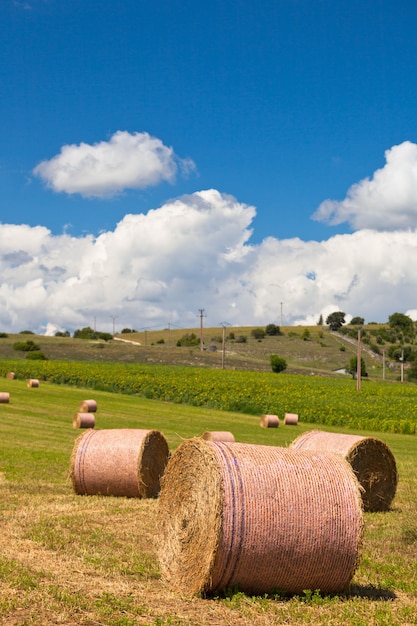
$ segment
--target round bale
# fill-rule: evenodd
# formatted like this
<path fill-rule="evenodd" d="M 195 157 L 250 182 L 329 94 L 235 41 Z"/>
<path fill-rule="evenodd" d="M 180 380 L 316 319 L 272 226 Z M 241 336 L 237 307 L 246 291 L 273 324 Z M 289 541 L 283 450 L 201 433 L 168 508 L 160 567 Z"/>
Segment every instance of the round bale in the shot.
<path fill-rule="evenodd" d="M 284 418 L 284 423 L 288 426 L 297 426 L 298 422 L 298 414 L 296 413 L 285 413 Z"/>
<path fill-rule="evenodd" d="M 9 403 L 10 399 L 10 394 L 7 392 L 0 392 L 0 403 Z"/>
<path fill-rule="evenodd" d="M 73 428 L 95 428 L 95 417 L 94 413 L 83 412 L 79 412 L 74 415 L 73 420 Z"/>
<path fill-rule="evenodd" d="M 277 415 L 265 414 L 261 416 L 260 421 L 260 426 L 264 428 L 277 428 L 279 425 L 279 419 Z"/>
<path fill-rule="evenodd" d="M 13 372 L 8 372 L 6 375 L 6 379 L 8 379 L 12 380 L 16 378 L 16 374 Z"/>
<path fill-rule="evenodd" d="M 155 430 L 123 429 L 93 430 L 91 429 L 79 436 L 75 442 L 71 460 L 70 473 L 74 490 L 78 495 L 91 495 L 120 496 L 144 498 L 156 497 L 160 489 L 160 480 L 169 457 L 169 451 L 166 439 L 160 432 Z"/>
<path fill-rule="evenodd" d="M 34 388 L 40 387 L 39 386 L 39 380 L 37 379 L 29 379 L 27 382 L 27 387 Z"/>
<path fill-rule="evenodd" d="M 82 413 L 93 413 L 97 411 L 97 403 L 96 401 L 92 399 L 88 399 L 81 402 L 79 408 L 79 412 Z"/>
<path fill-rule="evenodd" d="M 358 483 L 348 463 L 338 455 L 251 444 L 204 441 L 201 437 L 183 441 L 172 456 L 164 473 L 158 505 L 158 556 L 163 580 L 178 592 L 188 594 L 214 594 L 226 588 L 237 588 L 241 591 L 258 595 L 279 590 L 289 593 L 301 593 L 307 588 L 325 593 L 346 591 L 357 565 L 363 533 L 363 512 Z"/>
<path fill-rule="evenodd" d="M 342 456 L 351 466 L 361 486 L 364 511 L 385 511 L 389 509 L 397 489 L 398 477 L 395 458 L 387 445 L 378 439 L 371 437 L 326 432 L 318 430 L 313 430 L 302 434 L 293 441 L 290 447 L 300 450 L 315 450 L 333 452 Z"/>

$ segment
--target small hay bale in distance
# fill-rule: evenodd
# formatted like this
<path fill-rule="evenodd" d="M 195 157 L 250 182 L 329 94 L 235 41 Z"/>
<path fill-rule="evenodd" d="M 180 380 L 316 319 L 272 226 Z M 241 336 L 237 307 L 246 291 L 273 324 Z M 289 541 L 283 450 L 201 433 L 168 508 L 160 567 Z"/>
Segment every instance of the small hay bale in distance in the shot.
<path fill-rule="evenodd" d="M 93 399 L 89 399 L 81 402 L 79 408 L 79 412 L 82 413 L 93 413 L 97 411 L 97 402 Z"/>
<path fill-rule="evenodd" d="M 27 387 L 34 388 L 40 387 L 39 386 L 39 380 L 37 379 L 29 379 L 27 382 Z"/>
<path fill-rule="evenodd" d="M 70 468 L 70 475 L 75 493 L 79 495 L 90 495 L 119 496 L 143 498 L 157 497 L 160 489 L 160 481 L 169 457 L 169 451 L 168 444 L 164 436 L 157 430 L 122 429 L 94 430 L 90 429 L 78 437 L 75 442 L 72 454 Z"/>
<path fill-rule="evenodd" d="M 213 594 L 225 589 L 238 587 L 243 592 L 257 595 L 280 590 L 290 593 L 302 593 L 304 589 L 320 590 L 324 593 L 341 592 L 347 589 L 357 565 L 363 534 L 363 512 L 359 485 L 349 464 L 339 455 L 251 444 L 204 441 L 201 437 L 183 441 L 171 457 L 163 475 L 157 515 L 158 541 L 157 551 L 163 580 L 176 591 L 187 594 Z"/>
<path fill-rule="evenodd" d="M 95 417 L 94 413 L 83 412 L 79 412 L 74 415 L 73 420 L 73 428 L 95 428 Z"/>
<path fill-rule="evenodd" d="M 234 436 L 231 432 L 227 431 L 206 431 L 202 436 L 203 439 L 207 441 L 216 441 L 235 442 Z"/>
<path fill-rule="evenodd" d="M 6 375 L 6 379 L 8 379 L 12 380 L 16 378 L 16 374 L 13 372 L 8 372 Z"/>
<path fill-rule="evenodd" d="M 284 424 L 287 425 L 298 425 L 298 421 L 299 417 L 298 414 L 292 413 L 285 413 L 284 420 Z"/>
<path fill-rule="evenodd" d="M 279 425 L 279 419 L 277 415 L 267 414 L 265 414 L 261 416 L 260 421 L 260 426 L 264 428 L 277 428 Z"/>
<path fill-rule="evenodd" d="M 313 430 L 302 434 L 293 441 L 290 447 L 300 450 L 315 450 L 333 452 L 342 456 L 351 466 L 362 488 L 362 498 L 365 511 L 385 511 L 389 509 L 396 492 L 398 481 L 398 476 L 395 459 L 389 447 L 383 442 L 376 438 L 346 434 L 331 433 L 318 430 Z"/>
<path fill-rule="evenodd" d="M 9 403 L 10 399 L 10 394 L 7 392 L 0 392 L 0 403 Z"/>

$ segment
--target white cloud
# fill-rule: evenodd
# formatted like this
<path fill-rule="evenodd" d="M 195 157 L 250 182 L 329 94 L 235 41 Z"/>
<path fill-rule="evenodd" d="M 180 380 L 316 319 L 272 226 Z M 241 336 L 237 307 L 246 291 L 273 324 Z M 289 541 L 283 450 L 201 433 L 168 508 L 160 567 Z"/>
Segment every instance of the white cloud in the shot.
<path fill-rule="evenodd" d="M 16 332 L 27 329 L 50 335 L 54 329 L 71 330 L 95 324 L 100 331 L 112 332 L 114 317 L 117 329 L 125 328 L 165 327 L 170 323 L 184 328 L 198 327 L 198 309 L 205 309 L 205 326 L 218 326 L 222 320 L 237 325 L 280 323 L 282 302 L 283 324 L 316 324 L 321 313 L 324 318 L 334 310 L 343 310 L 347 316 L 362 316 L 367 321 L 387 322 L 390 313 L 416 311 L 417 275 L 414 268 L 417 256 L 417 230 L 387 232 L 362 230 L 350 235 L 338 235 L 322 242 L 268 238 L 258 245 L 251 245 L 250 238 L 255 209 L 211 188 L 174 200 L 144 214 L 126 215 L 116 228 L 97 237 L 54 236 L 45 228 L 0 224 L 0 331 Z"/>
<path fill-rule="evenodd" d="M 417 145 L 407 141 L 393 147 L 385 152 L 386 163 L 384 167 L 376 171 L 371 179 L 366 178 L 350 187 L 344 200 L 340 201 L 327 199 L 322 203 L 312 217 L 318 221 L 328 222 L 333 225 L 348 222 L 355 229 L 371 228 L 378 230 L 390 230 L 414 228 L 416 224 L 417 214 Z"/>
<path fill-rule="evenodd" d="M 172 148 L 164 145 L 160 139 L 151 136 L 147 133 L 131 133 L 124 131 L 117 131 L 108 142 L 104 141 L 91 145 L 85 143 L 62 146 L 60 153 L 49 160 L 44 160 L 34 168 L 33 173 L 43 179 L 47 186 L 55 191 L 70 194 L 78 193 L 85 197 L 110 197 L 127 189 L 137 189 L 155 185 L 163 181 L 173 182 L 179 169 L 185 174 L 194 168 L 194 163 L 189 159 L 178 159 Z"/>

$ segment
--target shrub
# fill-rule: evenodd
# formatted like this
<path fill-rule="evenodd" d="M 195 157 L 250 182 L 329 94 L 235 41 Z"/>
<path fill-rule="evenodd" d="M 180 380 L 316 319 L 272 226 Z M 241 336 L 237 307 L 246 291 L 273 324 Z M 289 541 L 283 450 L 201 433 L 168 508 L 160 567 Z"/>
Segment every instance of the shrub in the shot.
<path fill-rule="evenodd" d="M 280 335 L 280 327 L 272 323 L 266 326 L 265 331 L 266 335 L 271 336 Z"/>
<path fill-rule="evenodd" d="M 8 334 L 4 332 L 0 332 L 0 338 L 7 338 L 8 336 Z"/>
<path fill-rule="evenodd" d="M 176 344 L 178 347 L 185 346 L 194 346 L 199 345 L 200 341 L 196 335 L 195 333 L 186 333 L 178 340 Z"/>
<path fill-rule="evenodd" d="M 70 332 L 68 331 L 58 331 L 55 333 L 55 337 L 70 337 Z"/>
<path fill-rule="evenodd" d="M 262 328 L 254 328 L 253 330 L 252 328 L 251 335 L 256 339 L 262 339 L 265 337 L 266 333 L 264 329 Z"/>
<path fill-rule="evenodd" d="M 287 363 L 284 357 L 280 357 L 279 355 L 275 354 L 271 354 L 270 357 L 270 361 L 271 367 L 273 372 L 278 373 L 284 371 L 287 367 Z"/>
<path fill-rule="evenodd" d="M 40 351 L 33 351 L 35 352 L 30 352 L 26 355 L 26 359 L 33 360 L 48 360 L 44 353 Z"/>
<path fill-rule="evenodd" d="M 239 335 L 235 340 L 236 343 L 247 343 L 247 336 L 245 335 Z"/>
<path fill-rule="evenodd" d="M 19 351 L 23 351 L 30 352 L 39 351 L 41 347 L 37 344 L 35 344 L 32 340 L 28 340 L 25 342 L 17 342 L 13 344 L 13 349 Z"/>

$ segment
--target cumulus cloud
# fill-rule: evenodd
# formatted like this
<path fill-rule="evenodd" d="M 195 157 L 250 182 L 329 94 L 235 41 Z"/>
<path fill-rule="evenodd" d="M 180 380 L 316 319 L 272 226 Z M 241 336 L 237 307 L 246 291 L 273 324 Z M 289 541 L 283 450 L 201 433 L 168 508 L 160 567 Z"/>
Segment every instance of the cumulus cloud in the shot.
<path fill-rule="evenodd" d="M 85 197 L 110 197 L 127 189 L 138 189 L 152 186 L 164 181 L 173 182 L 179 170 L 186 174 L 195 167 L 191 159 L 180 159 L 170 147 L 165 146 L 161 140 L 146 133 L 131 133 L 124 131 L 117 131 L 107 142 L 103 141 L 92 145 L 85 143 L 62 146 L 60 153 L 49 160 L 44 160 L 34 168 L 33 173 L 44 181 L 53 191 L 71 194 L 78 193 Z"/>
<path fill-rule="evenodd" d="M 355 229 L 371 228 L 377 230 L 390 230 L 414 228 L 416 223 L 417 215 L 417 144 L 406 141 L 385 151 L 386 164 L 375 172 L 372 178 L 366 178 L 350 187 L 344 200 L 338 201 L 329 199 L 324 201 L 313 215 L 313 219 L 334 225 L 347 222 Z"/>
<path fill-rule="evenodd" d="M 347 235 L 338 235 L 322 242 L 269 238 L 256 245 L 250 244 L 251 226 L 256 213 L 254 208 L 212 188 L 176 199 L 144 214 L 127 214 L 113 230 L 100 235 L 76 238 L 66 234 L 55 236 L 46 228 L 0 224 L 0 331 L 16 332 L 28 328 L 38 333 L 53 334 L 54 329 L 70 331 L 96 323 L 98 330 L 112 332 L 114 318 L 116 329 L 162 327 L 172 324 L 185 328 L 198 326 L 198 310 L 204 307 L 206 326 L 218 326 L 222 320 L 237 325 L 280 323 L 282 306 L 283 324 L 316 324 L 321 313 L 325 319 L 331 311 L 342 310 L 349 316 L 362 316 L 367 321 L 387 321 L 390 313 L 416 311 L 417 276 L 414 270 L 417 241 L 417 230 L 382 232 L 366 229 Z"/>

